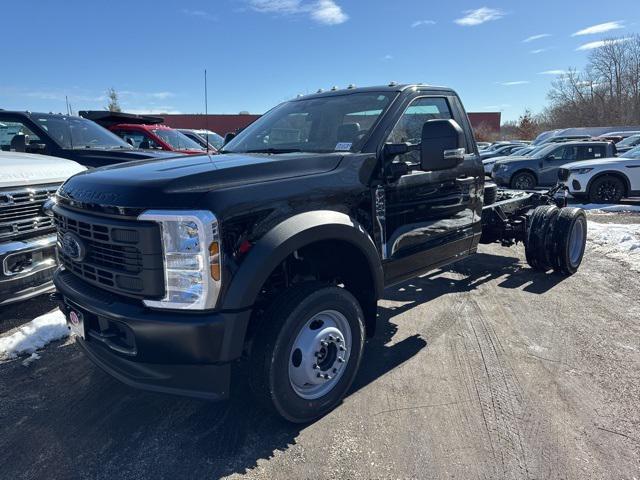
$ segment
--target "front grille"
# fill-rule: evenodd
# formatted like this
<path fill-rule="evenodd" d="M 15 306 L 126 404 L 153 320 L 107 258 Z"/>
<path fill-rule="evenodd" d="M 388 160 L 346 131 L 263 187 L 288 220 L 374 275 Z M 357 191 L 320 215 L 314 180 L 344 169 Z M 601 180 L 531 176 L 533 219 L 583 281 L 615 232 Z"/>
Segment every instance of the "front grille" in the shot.
<path fill-rule="evenodd" d="M 0 239 L 6 239 L 28 235 L 34 233 L 40 234 L 53 228 L 53 220 L 45 215 L 42 209 L 44 202 L 55 194 L 59 185 L 45 185 L 47 186 L 25 187 L 20 189 L 4 190 L 0 191 Z"/>
<path fill-rule="evenodd" d="M 54 210 L 54 217 L 58 238 L 58 259 L 67 270 L 89 283 L 111 291 L 133 297 L 144 298 L 161 298 L 164 294 L 164 276 L 159 226 L 155 223 L 116 219 L 83 214 L 56 206 Z M 70 254 L 63 244 L 68 241 L 69 234 L 83 244 L 84 257 L 79 259 Z"/>

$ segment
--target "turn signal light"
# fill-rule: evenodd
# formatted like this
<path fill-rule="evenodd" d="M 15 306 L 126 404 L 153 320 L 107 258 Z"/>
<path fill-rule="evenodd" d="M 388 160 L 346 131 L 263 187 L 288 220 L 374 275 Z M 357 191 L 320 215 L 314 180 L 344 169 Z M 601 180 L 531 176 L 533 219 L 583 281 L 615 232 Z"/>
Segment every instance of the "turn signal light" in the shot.
<path fill-rule="evenodd" d="M 214 280 L 219 281 L 221 277 L 220 254 L 220 247 L 218 242 L 212 242 L 209 247 L 210 263 L 211 272 L 211 276 Z"/>

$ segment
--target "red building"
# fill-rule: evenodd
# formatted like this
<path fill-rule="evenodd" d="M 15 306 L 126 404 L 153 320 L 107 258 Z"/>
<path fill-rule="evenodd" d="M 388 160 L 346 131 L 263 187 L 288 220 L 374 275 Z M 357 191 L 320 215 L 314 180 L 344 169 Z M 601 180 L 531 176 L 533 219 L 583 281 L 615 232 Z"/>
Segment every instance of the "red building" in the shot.
<path fill-rule="evenodd" d="M 254 114 L 210 114 L 206 116 L 203 114 L 162 114 L 157 116 L 163 117 L 166 125 L 176 128 L 203 129 L 207 128 L 223 136 L 228 132 L 232 132 L 245 127 L 261 116 Z M 501 118 L 501 112 L 490 112 L 474 113 L 472 112 L 467 114 L 474 129 L 483 124 L 487 128 L 498 133 L 500 132 Z"/>

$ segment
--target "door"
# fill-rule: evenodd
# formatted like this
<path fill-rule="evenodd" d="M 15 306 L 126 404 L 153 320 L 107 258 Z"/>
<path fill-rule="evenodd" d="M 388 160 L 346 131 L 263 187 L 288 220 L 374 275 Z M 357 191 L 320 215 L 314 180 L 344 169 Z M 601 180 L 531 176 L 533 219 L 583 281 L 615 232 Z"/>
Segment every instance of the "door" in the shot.
<path fill-rule="evenodd" d="M 483 176 L 482 164 L 469 143 L 465 161 L 453 169 L 441 171 L 424 171 L 420 169 L 420 155 L 417 150 L 397 157 L 392 162 L 405 162 L 411 166 L 411 172 L 394 180 L 390 180 L 376 192 L 377 208 L 384 204 L 384 227 L 383 256 L 387 261 L 385 265 L 385 276 L 388 282 L 400 281 L 469 252 L 472 242 L 477 189 Z M 432 119 L 454 119 L 461 125 L 465 125 L 464 120 L 456 117 L 455 99 L 435 96 L 419 96 L 410 100 L 385 142 L 416 144 L 420 142 L 422 127 L 425 122 Z"/>
<path fill-rule="evenodd" d="M 564 146 L 560 146 L 554 150 L 540 161 L 539 180 L 539 185 L 555 185 L 557 182 L 557 172 L 560 167 L 565 164 L 577 161 L 578 157 L 578 145 L 566 145 Z"/>

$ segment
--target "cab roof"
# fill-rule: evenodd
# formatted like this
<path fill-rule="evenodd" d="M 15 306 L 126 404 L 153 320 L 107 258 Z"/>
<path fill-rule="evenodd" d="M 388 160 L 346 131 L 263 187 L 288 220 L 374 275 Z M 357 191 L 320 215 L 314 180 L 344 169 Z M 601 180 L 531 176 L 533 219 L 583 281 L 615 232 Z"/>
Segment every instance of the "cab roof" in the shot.
<path fill-rule="evenodd" d="M 444 93 L 455 94 L 455 91 L 449 87 L 435 86 L 423 83 L 407 84 L 396 84 L 392 82 L 392 83 L 386 85 L 365 87 L 359 87 L 351 86 L 339 89 L 337 87 L 333 87 L 329 90 L 319 90 L 315 93 L 306 95 L 302 95 L 292 100 L 294 101 L 307 99 L 346 95 L 358 93 L 377 92 L 402 92 L 408 90 L 427 90 L 443 92 Z"/>

